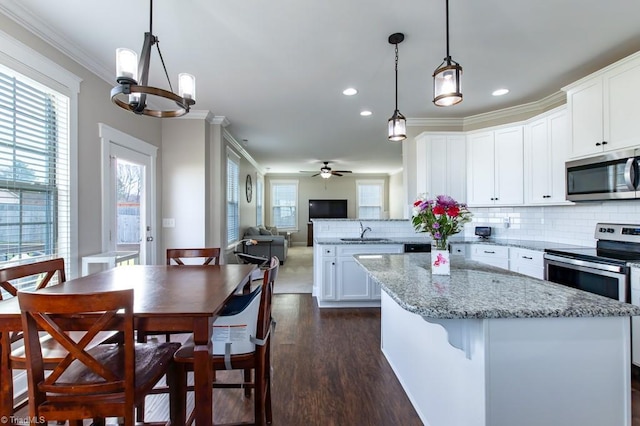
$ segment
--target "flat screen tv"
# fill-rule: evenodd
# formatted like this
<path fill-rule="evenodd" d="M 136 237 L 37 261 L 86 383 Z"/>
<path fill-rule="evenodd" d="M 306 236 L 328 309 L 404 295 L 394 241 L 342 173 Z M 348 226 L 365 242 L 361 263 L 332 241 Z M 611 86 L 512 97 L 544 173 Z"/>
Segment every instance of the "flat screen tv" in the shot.
<path fill-rule="evenodd" d="M 347 218 L 347 199 L 340 200 L 338 199 L 317 199 L 315 200 L 309 200 L 309 219 L 345 218 Z"/>

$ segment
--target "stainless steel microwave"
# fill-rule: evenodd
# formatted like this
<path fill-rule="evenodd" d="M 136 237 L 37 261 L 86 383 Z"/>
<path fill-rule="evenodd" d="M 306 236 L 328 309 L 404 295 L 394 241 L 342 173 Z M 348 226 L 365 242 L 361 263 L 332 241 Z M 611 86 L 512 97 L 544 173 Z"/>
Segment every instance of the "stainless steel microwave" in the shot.
<path fill-rule="evenodd" d="M 588 158 L 566 162 L 566 199 L 572 201 L 589 201 L 629 199 L 640 198 L 639 178 L 640 174 L 640 149 L 632 149 L 619 151 Z"/>

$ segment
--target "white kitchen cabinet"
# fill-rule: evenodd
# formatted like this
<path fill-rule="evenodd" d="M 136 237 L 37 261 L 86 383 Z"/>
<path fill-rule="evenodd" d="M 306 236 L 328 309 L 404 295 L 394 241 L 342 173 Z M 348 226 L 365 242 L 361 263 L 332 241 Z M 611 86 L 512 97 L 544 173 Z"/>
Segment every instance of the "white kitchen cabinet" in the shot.
<path fill-rule="evenodd" d="M 319 307 L 358 307 L 379 306 L 381 294 L 379 284 L 371 279 L 365 271 L 354 259 L 355 254 L 403 253 L 403 244 L 360 244 L 326 245 L 319 244 L 314 247 L 314 294 L 317 298 Z"/>
<path fill-rule="evenodd" d="M 521 248 L 511 247 L 509 250 L 509 270 L 525 275 L 540 279 L 544 279 L 544 263 L 543 252 L 539 251 Z"/>
<path fill-rule="evenodd" d="M 523 126 L 517 125 L 484 132 L 470 134 L 467 139 L 467 162 L 468 166 L 467 185 L 467 203 L 472 206 L 518 205 L 522 205 L 524 200 L 523 189 L 524 174 L 523 169 Z"/>
<path fill-rule="evenodd" d="M 640 54 L 634 54 L 572 84 L 562 89 L 567 92 L 571 148 L 571 157 L 578 157 L 640 145 L 640 121 L 636 118 L 640 116 L 640 105 L 637 101 L 637 95 L 640 91 Z"/>
<path fill-rule="evenodd" d="M 460 244 L 452 243 L 454 244 L 450 244 L 450 251 L 451 255 L 457 255 L 467 257 L 467 249 L 468 245 L 466 244 Z"/>
<path fill-rule="evenodd" d="M 568 121 L 566 107 L 563 106 L 526 124 L 524 128 L 525 133 L 524 144 L 524 184 L 525 204 L 529 205 L 548 204 L 569 204 L 566 200 L 565 175 L 565 162 L 569 157 L 570 146 Z"/>
<path fill-rule="evenodd" d="M 632 336 L 631 334 L 632 350 L 632 363 L 639 367 L 640 367 L 640 317 L 634 315 L 631 319 L 631 328 Z M 630 275 L 631 279 L 631 304 L 638 306 L 640 306 L 640 268 L 632 267 Z"/>
<path fill-rule="evenodd" d="M 509 247 L 489 244 L 471 244 L 469 251 L 469 259 L 497 267 L 509 270 Z"/>
<path fill-rule="evenodd" d="M 416 137 L 417 189 L 417 193 L 426 193 L 433 197 L 442 194 L 449 195 L 459 202 L 466 202 L 466 167 L 465 156 L 466 138 L 463 133 L 444 132 L 433 133 L 425 132 Z"/>

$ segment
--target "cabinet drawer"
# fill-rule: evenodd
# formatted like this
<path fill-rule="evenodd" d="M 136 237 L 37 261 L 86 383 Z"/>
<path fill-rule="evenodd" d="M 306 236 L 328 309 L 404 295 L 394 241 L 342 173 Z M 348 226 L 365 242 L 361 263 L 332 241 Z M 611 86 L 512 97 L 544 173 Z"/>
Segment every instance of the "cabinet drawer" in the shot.
<path fill-rule="evenodd" d="M 524 249 L 518 248 L 512 248 L 510 251 L 510 261 L 513 263 L 518 263 L 522 265 L 529 265 L 535 267 L 543 267 L 544 258 L 543 258 L 544 252 L 535 250 Z"/>
<path fill-rule="evenodd" d="M 509 248 L 505 246 L 490 245 L 484 244 L 474 244 L 471 248 L 471 257 L 472 259 L 484 257 L 509 259 Z"/>
<path fill-rule="evenodd" d="M 321 250 L 322 256 L 335 256 L 336 253 L 335 246 L 323 246 Z"/>
<path fill-rule="evenodd" d="M 456 255 L 467 256 L 467 249 L 468 245 L 466 244 L 451 244 L 451 253 L 452 255 Z"/>

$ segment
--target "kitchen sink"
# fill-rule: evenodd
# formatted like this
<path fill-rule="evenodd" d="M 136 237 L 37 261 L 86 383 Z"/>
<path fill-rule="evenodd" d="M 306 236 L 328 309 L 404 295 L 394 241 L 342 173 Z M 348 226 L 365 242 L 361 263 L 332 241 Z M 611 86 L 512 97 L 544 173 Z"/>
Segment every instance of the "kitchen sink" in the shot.
<path fill-rule="evenodd" d="M 389 239 L 385 238 L 370 238 L 364 237 L 362 238 L 356 237 L 354 238 L 340 238 L 341 241 L 352 242 L 372 242 L 389 241 Z"/>

